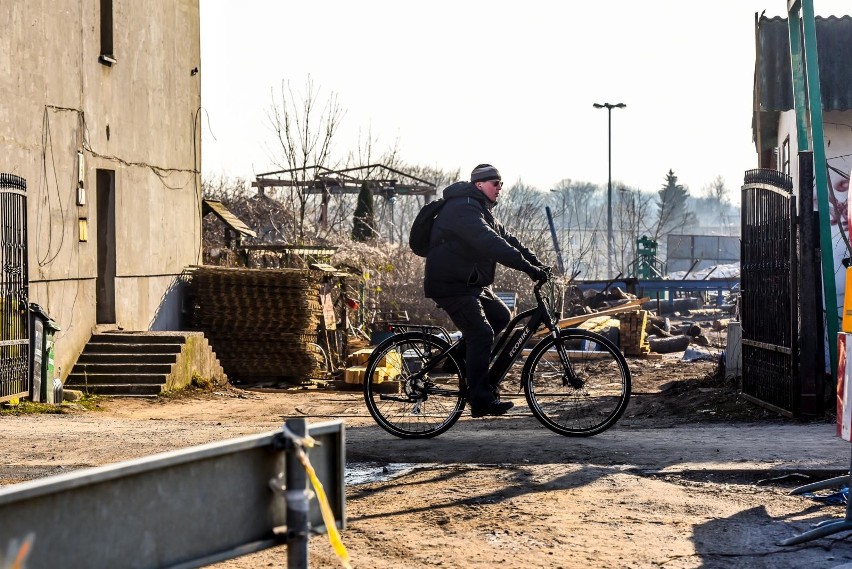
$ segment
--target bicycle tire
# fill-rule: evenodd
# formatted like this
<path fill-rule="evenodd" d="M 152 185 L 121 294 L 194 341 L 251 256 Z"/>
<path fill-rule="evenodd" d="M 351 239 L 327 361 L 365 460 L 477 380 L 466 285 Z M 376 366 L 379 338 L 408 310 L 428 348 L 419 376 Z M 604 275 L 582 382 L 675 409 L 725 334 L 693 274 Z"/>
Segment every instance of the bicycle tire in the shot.
<path fill-rule="evenodd" d="M 368 410 L 378 425 L 391 434 L 401 438 L 409 439 L 434 437 L 446 431 L 459 419 L 466 404 L 465 390 L 459 363 L 451 353 L 435 370 L 423 375 L 417 374 L 428 360 L 451 345 L 440 337 L 420 332 L 409 332 L 395 335 L 379 344 L 372 353 L 366 367 L 364 378 L 364 397 Z"/>
<path fill-rule="evenodd" d="M 601 433 L 615 424 L 624 412 L 629 402 L 631 390 L 631 379 L 628 364 L 616 345 L 605 337 L 590 331 L 579 329 L 562 330 L 558 338 L 548 337 L 537 344 L 533 349 L 524 368 L 523 380 L 526 399 L 532 412 L 543 425 L 552 431 L 565 436 L 591 436 Z M 555 349 L 557 341 L 566 348 L 577 385 L 572 385 Z"/>

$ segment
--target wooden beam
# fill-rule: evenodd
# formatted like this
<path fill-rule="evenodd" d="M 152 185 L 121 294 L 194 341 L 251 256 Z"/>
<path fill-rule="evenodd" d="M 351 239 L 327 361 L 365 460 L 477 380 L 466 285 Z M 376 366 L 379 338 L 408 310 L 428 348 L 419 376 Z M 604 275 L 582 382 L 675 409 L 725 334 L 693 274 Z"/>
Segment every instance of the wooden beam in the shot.
<path fill-rule="evenodd" d="M 559 320 L 558 325 L 560 329 L 571 328 L 585 321 L 596 317 L 620 314 L 626 312 L 631 312 L 640 309 L 642 304 L 650 300 L 650 297 L 644 297 L 644 298 L 632 300 L 624 304 L 618 306 L 605 309 L 592 313 L 575 316 Z M 536 337 L 541 337 L 546 335 L 550 332 L 547 330 L 542 330 L 533 335 Z"/>

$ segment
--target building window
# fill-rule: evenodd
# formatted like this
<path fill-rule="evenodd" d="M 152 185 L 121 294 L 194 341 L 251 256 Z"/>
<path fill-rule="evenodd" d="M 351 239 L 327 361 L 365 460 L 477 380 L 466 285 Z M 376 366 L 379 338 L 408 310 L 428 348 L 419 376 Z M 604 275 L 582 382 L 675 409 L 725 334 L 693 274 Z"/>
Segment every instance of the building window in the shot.
<path fill-rule="evenodd" d="M 100 0 L 100 39 L 101 45 L 100 49 L 99 62 L 105 65 L 110 66 L 117 61 L 114 56 L 113 37 L 113 0 Z"/>
<path fill-rule="evenodd" d="M 782 145 L 781 154 L 781 170 L 784 174 L 789 175 L 791 174 L 790 167 L 790 139 L 789 134 L 785 139 Z"/>

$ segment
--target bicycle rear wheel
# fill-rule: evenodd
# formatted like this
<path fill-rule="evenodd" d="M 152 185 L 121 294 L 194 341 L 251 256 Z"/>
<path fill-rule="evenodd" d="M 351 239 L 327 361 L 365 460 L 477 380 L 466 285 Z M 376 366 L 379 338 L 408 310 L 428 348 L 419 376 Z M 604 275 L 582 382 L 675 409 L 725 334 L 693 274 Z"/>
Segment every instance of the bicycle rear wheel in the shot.
<path fill-rule="evenodd" d="M 599 334 L 580 329 L 563 330 L 558 339 L 548 337 L 535 346 L 525 367 L 524 387 L 527 401 L 532 412 L 544 426 L 557 433 L 567 436 L 591 436 L 602 432 L 616 423 L 626 409 L 630 397 L 631 381 L 629 369 L 623 355 L 613 343 Z M 557 350 L 560 345 L 566 350 L 570 364 L 567 369 L 563 366 Z"/>
<path fill-rule="evenodd" d="M 378 424 L 389 433 L 402 438 L 430 438 L 445 432 L 459 419 L 466 403 L 465 391 L 460 372 L 461 367 L 453 354 L 449 354 L 431 370 L 425 374 L 422 370 L 428 361 L 449 347 L 448 343 L 439 337 L 419 332 L 409 332 L 394 336 L 384 341 L 375 349 L 368 362 L 364 379 L 364 398 L 369 411 Z"/>

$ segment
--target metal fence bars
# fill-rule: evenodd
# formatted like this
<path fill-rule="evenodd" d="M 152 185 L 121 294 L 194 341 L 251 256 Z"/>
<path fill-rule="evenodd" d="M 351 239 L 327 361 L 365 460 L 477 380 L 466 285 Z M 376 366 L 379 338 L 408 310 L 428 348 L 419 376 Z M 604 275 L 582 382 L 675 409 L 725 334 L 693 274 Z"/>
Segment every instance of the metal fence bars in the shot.
<path fill-rule="evenodd" d="M 774 170 L 761 169 L 747 171 L 742 189 L 741 295 L 742 349 L 742 394 L 749 400 L 787 416 L 795 416 L 798 412 L 798 287 L 796 221 L 796 209 L 791 177 Z"/>
<path fill-rule="evenodd" d="M 29 392 L 29 325 L 28 294 L 26 181 L 18 176 L 0 173 L 0 401 L 24 395 Z"/>

